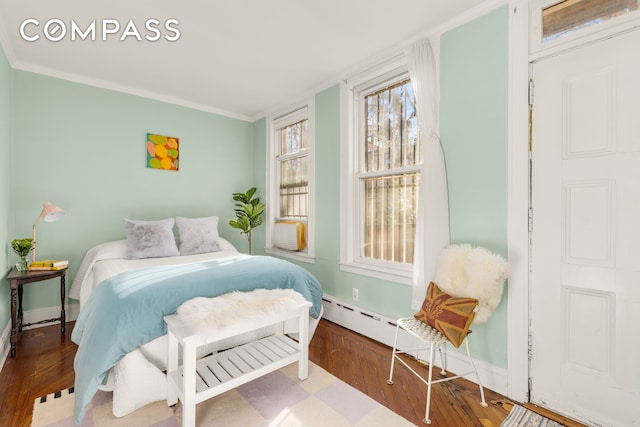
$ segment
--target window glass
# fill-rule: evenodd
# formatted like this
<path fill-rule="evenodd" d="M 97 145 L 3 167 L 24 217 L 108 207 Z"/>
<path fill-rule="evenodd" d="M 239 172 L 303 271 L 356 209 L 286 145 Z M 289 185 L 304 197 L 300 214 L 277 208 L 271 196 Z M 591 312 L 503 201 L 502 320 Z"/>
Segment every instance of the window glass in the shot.
<path fill-rule="evenodd" d="M 416 213 L 419 183 L 419 173 L 409 173 L 400 175 L 364 178 L 365 195 L 364 212 L 364 257 L 368 258 L 405 263 L 413 263 L 416 219 Z"/>
<path fill-rule="evenodd" d="M 389 87 L 372 93 L 365 96 L 366 127 L 365 131 L 366 157 L 364 166 L 366 171 L 379 171 L 414 165 L 419 157 L 417 138 L 417 120 L 415 108 L 415 99 L 409 79 Z"/>
<path fill-rule="evenodd" d="M 299 157 L 289 159 L 280 162 L 280 218 L 306 218 L 308 210 L 308 194 L 309 190 L 308 181 L 308 155 L 304 155 Z"/>
<path fill-rule="evenodd" d="M 545 8 L 542 13 L 543 42 L 548 42 L 567 35 L 572 34 L 582 29 L 596 25 L 611 19 L 638 10 L 638 0 L 566 0 L 552 6 Z"/>
<path fill-rule="evenodd" d="M 281 148 L 280 153 L 283 155 L 296 153 L 304 149 L 308 149 L 308 120 L 306 119 L 280 129 L 281 137 Z"/>

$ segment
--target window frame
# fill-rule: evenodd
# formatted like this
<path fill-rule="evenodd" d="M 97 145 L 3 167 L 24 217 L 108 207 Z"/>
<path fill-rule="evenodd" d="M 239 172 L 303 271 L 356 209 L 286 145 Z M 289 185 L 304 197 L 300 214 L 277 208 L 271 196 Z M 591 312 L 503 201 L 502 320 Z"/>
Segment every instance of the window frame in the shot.
<path fill-rule="evenodd" d="M 395 58 L 359 74 L 342 82 L 340 87 L 341 105 L 341 231 L 340 254 L 340 269 L 343 271 L 408 285 L 412 285 L 413 271 L 413 264 L 365 258 L 361 254 L 364 224 L 362 211 L 364 194 L 363 176 L 371 176 L 372 173 L 363 173 L 362 165 L 365 159 L 365 151 L 362 147 L 362 140 L 364 129 L 364 95 L 378 88 L 383 88 L 409 78 L 408 68 L 406 60 L 404 56 Z M 400 168 L 406 173 L 415 172 L 424 173 L 423 168 L 422 149 L 420 158 L 414 166 Z M 392 175 L 386 172 L 382 175 Z"/>
<path fill-rule="evenodd" d="M 315 196 L 315 106 L 312 99 L 305 103 L 285 109 L 269 116 L 266 121 L 267 143 L 267 196 L 266 217 L 267 221 L 266 238 L 266 253 L 303 262 L 315 263 L 315 210 L 314 206 Z M 306 224 L 306 236 L 307 248 L 302 251 L 291 251 L 273 246 L 273 228 L 276 221 L 280 220 L 280 194 L 279 187 L 280 161 L 279 157 L 281 148 L 279 133 L 280 129 L 305 119 L 308 120 L 307 139 L 308 167 L 308 214 Z"/>

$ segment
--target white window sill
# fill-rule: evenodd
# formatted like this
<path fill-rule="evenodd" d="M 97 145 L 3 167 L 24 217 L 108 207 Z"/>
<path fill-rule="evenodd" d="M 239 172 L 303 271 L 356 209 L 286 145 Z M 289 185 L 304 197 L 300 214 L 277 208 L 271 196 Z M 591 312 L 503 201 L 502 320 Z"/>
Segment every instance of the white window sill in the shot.
<path fill-rule="evenodd" d="M 307 263 L 314 264 L 315 262 L 315 258 L 311 256 L 304 252 L 294 252 L 276 248 L 266 248 L 265 252 L 271 255 L 275 255 L 279 257 L 285 258 Z"/>
<path fill-rule="evenodd" d="M 394 282 L 405 285 L 412 286 L 413 284 L 413 275 L 412 271 L 399 270 L 392 269 L 361 263 L 352 262 L 350 263 L 340 263 L 340 270 L 346 272 L 365 276 L 388 281 Z"/>

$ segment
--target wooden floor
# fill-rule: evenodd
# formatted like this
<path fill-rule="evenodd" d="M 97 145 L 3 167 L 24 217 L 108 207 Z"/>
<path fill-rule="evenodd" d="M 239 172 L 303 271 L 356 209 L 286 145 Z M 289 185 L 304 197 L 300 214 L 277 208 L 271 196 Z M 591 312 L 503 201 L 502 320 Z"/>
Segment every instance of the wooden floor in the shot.
<path fill-rule="evenodd" d="M 390 347 L 324 320 L 319 324 L 310 346 L 310 360 L 415 424 L 422 426 L 425 413 L 426 386 L 401 364 L 396 364 L 393 385 L 388 385 L 391 351 Z M 457 426 L 498 427 L 509 412 L 500 405 L 489 402 L 506 399 L 502 396 L 485 388 L 485 399 L 489 405 L 486 409 L 480 405 L 480 396 L 478 386 L 474 383 L 461 378 L 447 382 L 433 385 L 430 417 L 432 426 Z M 413 360 L 406 358 L 410 365 L 418 372 L 427 373 L 427 368 Z"/>
<path fill-rule="evenodd" d="M 397 367 L 394 376 L 394 386 L 387 385 L 391 351 L 389 347 L 350 331 L 328 321 L 321 320 L 310 346 L 310 360 L 417 425 L 422 425 L 426 395 L 426 387 L 403 367 Z M 76 348 L 69 338 L 74 322 L 69 322 L 65 336 L 61 336 L 59 326 L 50 326 L 26 331 L 19 335 L 16 358 L 8 357 L 0 374 L 0 400 L 2 407 L 0 414 L 0 426 L 30 426 L 33 401 L 38 397 L 73 386 L 74 379 L 73 364 Z M 449 382 L 433 386 L 431 418 L 433 426 L 461 426 L 498 427 L 509 411 L 500 405 L 491 402 L 505 398 L 489 390 L 485 391 L 489 407 L 484 408 L 480 405 L 477 385 L 462 379 L 457 379 Z M 413 362 L 418 370 L 427 369 Z"/>

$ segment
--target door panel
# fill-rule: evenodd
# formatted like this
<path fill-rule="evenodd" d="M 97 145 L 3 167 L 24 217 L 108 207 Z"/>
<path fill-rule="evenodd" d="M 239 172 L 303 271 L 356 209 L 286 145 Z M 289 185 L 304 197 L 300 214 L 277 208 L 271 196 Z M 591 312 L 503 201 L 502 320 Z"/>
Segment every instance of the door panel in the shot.
<path fill-rule="evenodd" d="M 534 95 L 532 141 L 532 206 L 533 210 L 531 299 L 532 356 L 530 370 L 532 388 L 530 400 L 571 417 L 603 425 L 640 426 L 640 63 L 640 32 L 638 30 L 533 63 Z"/>

